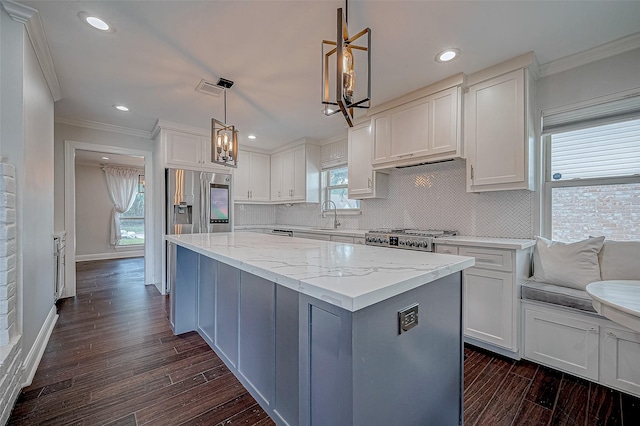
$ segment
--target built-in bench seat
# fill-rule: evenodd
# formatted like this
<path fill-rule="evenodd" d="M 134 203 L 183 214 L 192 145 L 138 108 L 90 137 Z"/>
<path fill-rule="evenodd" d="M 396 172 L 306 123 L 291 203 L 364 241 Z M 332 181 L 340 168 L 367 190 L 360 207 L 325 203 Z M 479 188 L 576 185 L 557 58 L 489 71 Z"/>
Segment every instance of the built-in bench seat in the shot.
<path fill-rule="evenodd" d="M 528 280 L 521 285 L 521 298 L 525 300 L 529 300 L 551 304 L 593 313 L 597 313 L 593 306 L 591 297 L 584 291 L 553 284 Z"/>
<path fill-rule="evenodd" d="M 591 261 L 569 252 L 566 259 L 556 253 L 545 259 L 543 254 L 549 247 L 549 241 L 539 239 L 534 252 L 534 276 L 521 285 L 521 306 L 523 328 L 522 343 L 524 358 L 573 374 L 640 397 L 640 334 L 599 315 L 593 307 L 592 299 L 584 289 L 588 283 L 584 277 L 589 275 L 585 272 L 595 261 L 598 272 L 592 281 L 625 280 L 640 280 L 640 263 L 638 257 L 640 242 L 623 242 L 607 241 L 596 250 L 591 247 Z M 546 267 L 553 271 L 545 275 L 558 281 L 551 283 L 536 278 L 536 263 L 539 270 Z M 571 275 L 574 271 L 582 275 L 582 284 L 571 282 Z M 562 264 L 566 260 L 566 271 L 571 271 L 568 276 L 562 276 Z M 585 246 L 577 244 L 577 250 L 585 251 Z M 540 241 L 545 244 L 538 253 Z M 592 259 L 597 253 L 597 262 Z"/>

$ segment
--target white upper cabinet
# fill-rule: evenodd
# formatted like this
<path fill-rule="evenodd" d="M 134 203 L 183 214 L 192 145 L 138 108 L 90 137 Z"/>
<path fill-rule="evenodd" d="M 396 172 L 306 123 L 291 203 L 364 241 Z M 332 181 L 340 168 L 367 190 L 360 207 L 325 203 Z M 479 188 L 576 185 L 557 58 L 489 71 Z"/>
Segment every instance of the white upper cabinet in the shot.
<path fill-rule="evenodd" d="M 386 198 L 388 190 L 388 175 L 383 173 L 373 171 L 372 165 L 373 155 L 373 144 L 372 121 L 367 121 L 349 129 L 348 134 L 348 198 L 353 199 L 378 198 Z"/>
<path fill-rule="evenodd" d="M 495 66 L 497 75 L 490 78 L 486 71 L 481 71 L 483 79 L 469 86 L 465 98 L 465 149 L 467 157 L 467 192 L 525 189 L 533 190 L 533 169 L 532 165 L 533 131 L 531 114 L 533 113 L 529 69 L 521 68 L 504 73 L 504 64 Z"/>
<path fill-rule="evenodd" d="M 200 166 L 202 162 L 202 142 L 200 136 L 187 133 L 181 133 L 173 131 L 166 131 L 166 141 L 165 148 L 167 165 L 171 165 L 181 167 L 188 167 L 194 165 Z"/>
<path fill-rule="evenodd" d="M 457 158 L 462 156 L 461 131 L 461 117 L 462 91 L 460 86 L 456 86 L 404 103 L 395 102 L 393 107 L 372 116 L 373 144 L 373 169 L 384 169 L 393 167 L 414 165 L 426 162 Z"/>
<path fill-rule="evenodd" d="M 214 171 L 227 170 L 227 173 L 232 173 L 232 168 L 228 168 L 222 165 L 214 164 L 211 160 L 211 150 L 210 139 L 205 130 L 185 127 L 184 131 L 180 129 L 177 124 L 160 122 L 157 129 L 159 137 L 159 152 L 162 154 L 161 163 L 164 168 L 181 168 L 193 170 L 210 171 Z"/>
<path fill-rule="evenodd" d="M 253 203 L 261 203 L 270 201 L 270 168 L 271 164 L 269 155 L 255 152 L 245 151 L 239 151 L 238 167 L 235 171 L 234 178 L 234 201 L 238 202 Z"/>
<path fill-rule="evenodd" d="M 270 195 L 271 201 L 281 201 L 285 200 L 284 195 L 282 188 L 283 182 L 283 172 L 284 152 L 272 154 L 270 159 L 271 175 L 271 186 Z"/>
<path fill-rule="evenodd" d="M 293 202 L 319 202 L 320 190 L 320 150 L 318 146 L 312 145 L 300 145 L 271 155 L 271 201 L 288 203 Z"/>

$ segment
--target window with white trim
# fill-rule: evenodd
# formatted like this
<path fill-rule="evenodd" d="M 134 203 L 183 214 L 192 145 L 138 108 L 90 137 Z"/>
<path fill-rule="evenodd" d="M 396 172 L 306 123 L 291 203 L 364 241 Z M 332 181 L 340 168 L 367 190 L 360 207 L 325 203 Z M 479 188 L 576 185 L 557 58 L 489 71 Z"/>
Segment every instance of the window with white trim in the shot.
<path fill-rule="evenodd" d="M 640 96 L 606 104 L 601 104 L 570 113 L 558 114 L 549 118 L 543 116 L 543 156 L 545 175 L 542 208 L 542 233 L 554 240 L 570 242 L 601 235 L 613 240 L 640 240 Z M 625 108 L 616 110 L 622 104 Z"/>
<path fill-rule="evenodd" d="M 121 238 L 119 241 L 118 246 L 125 246 L 144 245 L 144 192 L 138 192 L 135 200 L 132 206 L 126 212 L 121 214 L 120 217 Z"/>
<path fill-rule="evenodd" d="M 360 205 L 360 201 L 348 198 L 348 166 L 339 166 L 334 168 L 324 170 L 322 174 L 323 201 L 330 200 L 334 202 L 339 213 L 359 213 Z M 330 203 L 323 204 L 324 211 L 333 211 L 333 205 Z"/>

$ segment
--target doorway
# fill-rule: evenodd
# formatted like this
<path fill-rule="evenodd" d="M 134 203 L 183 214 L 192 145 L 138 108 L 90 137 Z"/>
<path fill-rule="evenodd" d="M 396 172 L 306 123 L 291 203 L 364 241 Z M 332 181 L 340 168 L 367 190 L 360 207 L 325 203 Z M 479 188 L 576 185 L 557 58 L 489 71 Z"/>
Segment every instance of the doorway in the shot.
<path fill-rule="evenodd" d="M 153 269 L 154 262 L 152 213 L 150 208 L 153 204 L 153 179 L 144 179 L 145 176 L 152 176 L 152 167 L 151 152 L 141 150 L 69 141 L 65 141 L 65 229 L 67 233 L 67 253 L 65 269 L 65 289 L 62 297 L 72 297 L 76 295 L 76 261 L 123 257 L 144 254 L 144 283 L 148 285 L 155 284 Z M 144 187 L 139 189 L 144 191 L 144 208 L 142 221 L 138 216 L 126 221 L 124 244 L 120 247 L 115 247 L 108 253 L 92 257 L 92 253 L 86 253 L 86 236 L 78 234 L 79 230 L 86 230 L 86 223 L 78 223 L 78 219 L 86 220 L 87 211 L 78 212 L 79 200 L 77 188 L 84 188 L 85 181 L 81 186 L 76 185 L 78 177 L 85 178 L 91 176 L 90 169 L 86 175 L 83 168 L 77 177 L 76 159 L 81 159 L 80 164 L 100 163 L 105 165 L 134 166 L 141 169 L 140 182 Z M 132 249 L 125 247 L 127 242 L 141 243 Z M 78 254 L 78 247 L 85 252 Z M 91 251 L 101 251 L 94 247 Z M 107 211 L 110 216 L 112 207 Z"/>

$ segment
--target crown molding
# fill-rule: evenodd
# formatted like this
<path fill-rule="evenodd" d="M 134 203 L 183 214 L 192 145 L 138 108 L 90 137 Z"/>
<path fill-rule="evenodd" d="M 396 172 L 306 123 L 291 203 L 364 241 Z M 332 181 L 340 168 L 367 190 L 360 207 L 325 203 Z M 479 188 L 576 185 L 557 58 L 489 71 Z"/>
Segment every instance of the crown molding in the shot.
<path fill-rule="evenodd" d="M 639 32 L 587 50 L 553 61 L 540 65 L 539 73 L 540 77 L 544 77 L 562 72 L 574 68 L 593 62 L 611 57 L 623 53 L 640 48 L 640 32 Z"/>
<path fill-rule="evenodd" d="M 12 19 L 23 24 L 26 24 L 30 20 L 32 16 L 38 13 L 36 9 L 26 6 L 11 0 L 2 0 L 1 3 L 6 12 L 10 15 Z"/>
<path fill-rule="evenodd" d="M 52 96 L 54 102 L 62 99 L 62 91 L 55 70 L 52 58 L 40 15 L 37 10 L 23 5 L 11 0 L 2 0 L 2 5 L 12 19 L 25 25 L 25 27 L 44 77 Z"/>
<path fill-rule="evenodd" d="M 210 129 L 206 129 L 173 122 L 161 119 L 158 119 L 155 124 L 150 134 L 152 138 L 155 138 L 161 129 L 178 131 L 186 133 L 190 133 L 198 135 L 205 137 L 210 137 L 211 131 Z"/>
<path fill-rule="evenodd" d="M 56 117 L 55 120 L 56 123 L 69 125 L 91 129 L 123 134 L 147 139 L 151 139 L 151 132 L 142 130 L 123 127 L 120 126 L 85 120 L 61 117 Z"/>
<path fill-rule="evenodd" d="M 60 84 L 56 74 L 53 61 L 44 30 L 40 14 L 36 13 L 25 25 L 28 34 L 34 49 L 35 53 L 48 86 L 53 98 L 54 102 L 62 99 L 62 92 Z"/>

